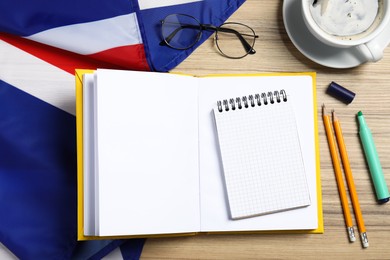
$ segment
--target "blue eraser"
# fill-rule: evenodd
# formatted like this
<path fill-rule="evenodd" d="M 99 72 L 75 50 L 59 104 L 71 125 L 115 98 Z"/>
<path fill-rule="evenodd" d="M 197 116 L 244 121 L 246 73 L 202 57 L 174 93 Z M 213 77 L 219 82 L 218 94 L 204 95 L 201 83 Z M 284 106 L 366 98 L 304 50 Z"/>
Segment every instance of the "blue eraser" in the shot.
<path fill-rule="evenodd" d="M 326 92 L 334 97 L 347 104 L 351 103 L 355 97 L 356 94 L 353 92 L 334 82 L 331 82 Z"/>

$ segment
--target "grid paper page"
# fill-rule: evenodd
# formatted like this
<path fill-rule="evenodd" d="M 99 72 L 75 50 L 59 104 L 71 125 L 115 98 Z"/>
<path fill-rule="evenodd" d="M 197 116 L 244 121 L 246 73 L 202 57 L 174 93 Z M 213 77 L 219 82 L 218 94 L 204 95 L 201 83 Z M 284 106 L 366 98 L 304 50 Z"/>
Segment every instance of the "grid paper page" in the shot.
<path fill-rule="evenodd" d="M 291 98 L 284 102 L 258 106 L 219 112 L 217 108 L 214 109 L 225 180 L 230 210 L 232 219 L 236 219 L 271 213 L 310 205 L 310 196 L 307 184 L 294 113 L 291 104 Z"/>

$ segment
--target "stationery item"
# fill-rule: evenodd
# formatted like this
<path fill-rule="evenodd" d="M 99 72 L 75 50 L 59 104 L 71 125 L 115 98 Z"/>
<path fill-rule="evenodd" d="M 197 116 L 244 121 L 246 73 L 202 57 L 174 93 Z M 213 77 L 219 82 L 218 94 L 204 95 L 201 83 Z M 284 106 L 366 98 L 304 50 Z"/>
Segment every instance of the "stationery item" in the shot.
<path fill-rule="evenodd" d="M 331 82 L 328 87 L 326 92 L 334 97 L 347 104 L 351 103 L 355 97 L 355 93 L 334 82 Z"/>
<path fill-rule="evenodd" d="M 369 246 L 366 230 L 357 194 L 356 189 L 353 178 L 349 160 L 344 140 L 340 123 L 334 111 L 332 111 L 333 124 L 337 142 L 340 154 L 348 187 L 357 223 L 363 247 L 366 248 Z"/>
<path fill-rule="evenodd" d="M 220 75 L 205 77 L 196 77 L 163 73 L 107 70 L 87 71 L 78 70 L 76 74 L 77 124 L 78 151 L 79 217 L 78 239 L 82 240 L 109 237 L 126 237 L 182 235 L 202 233 L 252 231 L 279 231 L 321 233 L 323 228 L 316 119 L 315 73 L 236 75 Z M 232 96 L 242 96 L 248 93 L 263 93 L 274 89 L 284 89 L 296 116 L 296 127 L 294 140 L 299 140 L 307 185 L 311 201 L 309 206 L 234 221 L 230 215 L 213 112 L 217 100 Z M 278 113 L 273 111 L 284 104 L 272 104 L 266 114 L 275 120 Z M 263 127 L 269 128 L 264 122 Z M 273 183 L 272 177 L 268 182 Z"/>
<path fill-rule="evenodd" d="M 357 117 L 359 124 L 359 134 L 360 138 L 363 148 L 364 152 L 369 168 L 372 179 L 375 189 L 377 198 L 379 203 L 385 203 L 389 201 L 390 196 L 386 182 L 383 173 L 379 158 L 372 135 L 370 130 L 361 111 L 358 111 Z"/>
<path fill-rule="evenodd" d="M 354 242 L 356 239 L 354 232 L 350 211 L 348 205 L 348 201 L 345 187 L 342 176 L 340 164 L 336 148 L 336 144 L 331 127 L 331 120 L 329 116 L 326 112 L 326 108 L 323 103 L 322 110 L 322 114 L 328 143 L 331 155 L 334 170 L 340 198 L 343 210 L 345 220 L 345 224 L 346 224 L 350 242 Z"/>
<path fill-rule="evenodd" d="M 294 111 L 292 106 L 293 98 L 288 98 L 284 89 L 245 96 L 218 101 L 218 105 L 214 109 L 218 135 L 219 145 L 221 153 L 230 211 L 233 219 L 243 218 L 310 205 L 310 195 L 308 190 Z"/>

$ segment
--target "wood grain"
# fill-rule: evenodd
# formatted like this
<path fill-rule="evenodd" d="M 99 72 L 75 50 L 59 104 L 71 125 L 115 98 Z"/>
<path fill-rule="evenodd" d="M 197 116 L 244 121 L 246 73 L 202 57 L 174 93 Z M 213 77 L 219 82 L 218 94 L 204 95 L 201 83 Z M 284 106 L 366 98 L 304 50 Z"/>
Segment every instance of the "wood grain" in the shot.
<path fill-rule="evenodd" d="M 386 179 L 390 182 L 390 48 L 386 48 L 384 58 L 376 63 L 364 64 L 354 69 L 332 69 L 321 66 L 308 59 L 297 50 L 290 40 L 284 28 L 282 14 L 282 1 L 256 0 L 248 0 L 229 20 L 243 23 L 252 27 L 260 37 L 255 45 L 256 54 L 239 60 L 230 60 L 219 55 L 211 38 L 207 41 L 173 71 L 199 75 L 218 73 L 284 72 L 317 71 L 317 92 L 319 137 L 325 233 L 321 235 L 315 234 L 282 234 L 230 235 L 203 235 L 192 237 L 160 239 L 148 239 L 142 254 L 142 259 L 316 259 L 390 259 L 390 204 L 377 205 L 374 192 L 358 135 L 356 112 L 362 110 L 373 134 Z M 322 102 L 330 109 L 335 109 L 342 125 L 345 140 L 370 244 L 369 248 L 363 249 L 359 240 L 349 244 L 344 222 L 334 174 L 320 113 Z M 327 87 L 332 80 L 355 92 L 357 97 L 348 106 L 325 93 Z M 357 224 L 354 218 L 355 230 Z"/>

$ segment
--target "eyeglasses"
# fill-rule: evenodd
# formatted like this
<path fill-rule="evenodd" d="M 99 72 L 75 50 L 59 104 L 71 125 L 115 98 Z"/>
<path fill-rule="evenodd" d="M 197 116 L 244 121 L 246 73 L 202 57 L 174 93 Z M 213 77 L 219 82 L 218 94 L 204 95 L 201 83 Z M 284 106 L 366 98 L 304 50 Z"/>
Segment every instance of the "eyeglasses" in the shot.
<path fill-rule="evenodd" d="M 237 59 L 242 58 L 250 54 L 255 54 L 256 52 L 253 48 L 256 38 L 258 38 L 253 29 L 246 25 L 239 23 L 235 23 L 231 22 L 225 23 L 218 27 L 207 24 L 202 24 L 195 18 L 189 15 L 183 14 L 171 14 L 161 21 L 161 28 L 163 41 L 159 45 L 166 45 L 174 49 L 181 50 L 185 50 L 194 46 L 201 38 L 203 31 L 215 31 L 215 43 L 220 53 L 227 58 Z"/>

